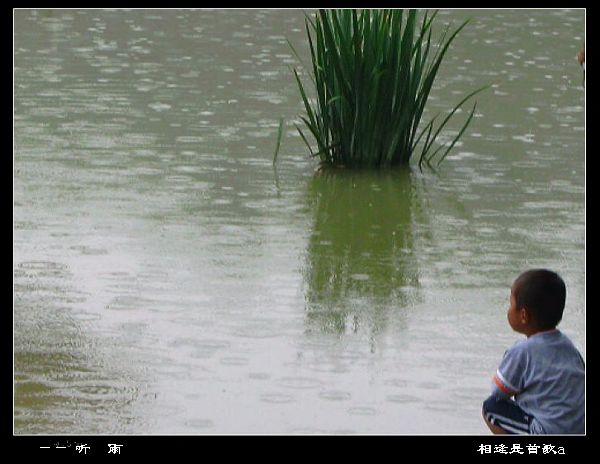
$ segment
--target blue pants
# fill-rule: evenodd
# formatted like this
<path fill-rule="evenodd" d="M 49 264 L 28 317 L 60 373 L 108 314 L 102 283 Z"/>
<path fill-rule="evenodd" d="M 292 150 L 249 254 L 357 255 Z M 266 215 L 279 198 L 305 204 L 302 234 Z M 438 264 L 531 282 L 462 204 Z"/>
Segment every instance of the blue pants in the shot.
<path fill-rule="evenodd" d="M 492 395 L 484 401 L 483 406 L 484 417 L 491 423 L 500 427 L 510 434 L 528 434 L 530 425 L 533 417 L 526 414 L 512 399 L 499 399 Z"/>

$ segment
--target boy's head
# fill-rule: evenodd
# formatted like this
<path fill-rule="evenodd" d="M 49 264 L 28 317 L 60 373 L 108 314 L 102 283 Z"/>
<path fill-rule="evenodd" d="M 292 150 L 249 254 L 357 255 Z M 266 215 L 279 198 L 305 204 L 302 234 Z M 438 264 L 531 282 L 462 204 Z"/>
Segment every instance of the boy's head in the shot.
<path fill-rule="evenodd" d="M 511 299 L 511 310 L 518 312 L 525 309 L 527 319 L 526 324 L 537 331 L 549 330 L 555 328 L 562 318 L 566 297 L 566 287 L 562 278 L 555 272 L 545 269 L 531 269 L 521 274 L 513 283 Z M 509 316 L 509 320 L 516 331 L 523 332 L 513 326 L 513 320 Z"/>

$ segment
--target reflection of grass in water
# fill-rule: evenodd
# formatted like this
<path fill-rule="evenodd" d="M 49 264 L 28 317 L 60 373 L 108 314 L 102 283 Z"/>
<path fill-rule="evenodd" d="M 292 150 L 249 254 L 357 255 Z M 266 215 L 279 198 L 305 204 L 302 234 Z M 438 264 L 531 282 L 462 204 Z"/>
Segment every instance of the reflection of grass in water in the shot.
<path fill-rule="evenodd" d="M 391 172 L 357 172 L 353 171 L 329 173 L 325 172 L 311 181 L 310 196 L 315 213 L 314 229 L 309 242 L 305 272 L 307 315 L 310 326 L 328 332 L 358 331 L 360 326 L 367 322 L 375 332 L 385 321 L 385 308 L 406 306 L 418 285 L 416 263 L 413 257 L 412 218 L 411 212 L 414 196 L 410 172 L 406 170 L 395 170 Z"/>

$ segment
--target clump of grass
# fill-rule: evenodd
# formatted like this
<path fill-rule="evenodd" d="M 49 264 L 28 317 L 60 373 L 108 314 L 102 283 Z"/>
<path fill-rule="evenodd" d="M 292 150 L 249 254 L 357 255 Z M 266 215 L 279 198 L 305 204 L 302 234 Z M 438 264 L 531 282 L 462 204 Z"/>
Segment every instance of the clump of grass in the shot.
<path fill-rule="evenodd" d="M 388 167 L 396 165 L 407 165 L 420 143 L 419 168 L 437 161 L 438 165 L 445 158 L 469 125 L 475 112 L 476 104 L 472 108 L 464 125 L 450 144 L 433 145 L 439 134 L 459 108 L 486 86 L 473 91 L 460 101 L 436 127 L 437 114 L 422 128 L 420 123 L 427 100 L 440 66 L 449 46 L 468 21 L 450 33 L 448 25 L 437 44 L 432 46 L 432 23 L 437 14 L 426 12 L 419 26 L 416 10 L 368 10 L 319 10 L 314 19 L 307 16 L 306 23 L 312 63 L 311 74 L 317 98 L 309 99 L 296 69 L 293 69 L 307 115 L 301 118 L 316 141 L 317 151 L 313 150 L 304 132 L 297 126 L 299 133 L 313 155 L 319 157 L 322 165 L 353 167 Z"/>

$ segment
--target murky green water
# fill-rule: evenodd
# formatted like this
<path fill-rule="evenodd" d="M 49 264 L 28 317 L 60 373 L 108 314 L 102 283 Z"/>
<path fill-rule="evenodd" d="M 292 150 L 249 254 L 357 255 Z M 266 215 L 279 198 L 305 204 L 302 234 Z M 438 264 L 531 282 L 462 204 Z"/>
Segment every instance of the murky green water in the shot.
<path fill-rule="evenodd" d="M 495 86 L 480 96 L 474 124 L 437 174 L 417 171 L 367 172 L 314 176 L 315 166 L 293 126 L 303 108 L 289 65 L 297 65 L 286 38 L 308 59 L 302 10 L 131 10 L 17 10 L 14 15 L 14 433 L 134 433 L 297 433 L 486 434 L 479 411 L 504 348 L 520 337 L 511 331 L 505 318 L 511 281 L 525 268 L 543 266 L 559 270 L 569 287 L 562 327 L 585 355 L 585 95 L 576 54 L 585 38 L 583 10 L 464 10 L 440 12 L 442 22 L 474 18 L 454 43 L 432 96 L 429 112 L 450 108 L 466 91 L 491 82 Z M 280 116 L 288 120 L 276 171 L 271 163 Z"/>

